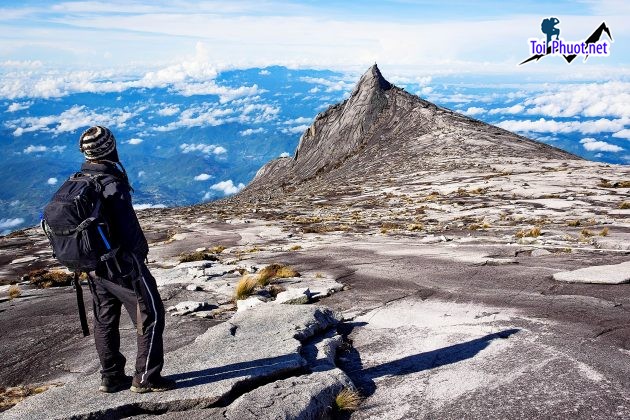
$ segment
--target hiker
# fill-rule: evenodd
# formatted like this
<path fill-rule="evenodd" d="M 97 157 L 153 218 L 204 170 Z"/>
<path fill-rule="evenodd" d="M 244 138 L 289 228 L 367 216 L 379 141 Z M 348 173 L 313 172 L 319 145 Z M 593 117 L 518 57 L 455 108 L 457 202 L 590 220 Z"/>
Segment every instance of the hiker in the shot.
<path fill-rule="evenodd" d="M 148 245 L 133 208 L 130 194 L 132 190 L 124 167 L 120 163 L 114 135 L 107 127 L 95 126 L 85 131 L 80 137 L 79 147 L 86 159 L 81 168 L 81 173 L 92 177 L 97 176 L 102 187 L 102 213 L 107 222 L 111 247 L 115 253 L 114 257 L 99 264 L 95 270 L 88 273 L 90 288 L 93 300 L 94 324 L 94 338 L 101 365 L 102 380 L 99 391 L 110 393 L 126 389 L 139 393 L 175 389 L 175 381 L 161 376 L 163 356 L 164 307 L 155 280 L 145 264 L 148 252 Z M 120 341 L 119 322 L 123 305 L 136 326 L 137 334 L 137 354 L 133 378 L 125 375 L 125 358 L 120 352 Z"/>

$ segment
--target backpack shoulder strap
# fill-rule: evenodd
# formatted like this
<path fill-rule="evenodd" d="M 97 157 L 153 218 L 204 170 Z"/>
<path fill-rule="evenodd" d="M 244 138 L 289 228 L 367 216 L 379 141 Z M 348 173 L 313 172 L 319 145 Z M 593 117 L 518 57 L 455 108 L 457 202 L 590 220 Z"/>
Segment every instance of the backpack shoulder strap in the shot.
<path fill-rule="evenodd" d="M 110 184 L 121 180 L 117 177 L 115 175 L 98 173 L 100 174 L 93 174 L 80 172 L 72 176 L 77 178 L 83 177 L 88 179 L 94 182 L 97 186 L 97 190 L 100 192 L 104 191 L 105 187 Z"/>

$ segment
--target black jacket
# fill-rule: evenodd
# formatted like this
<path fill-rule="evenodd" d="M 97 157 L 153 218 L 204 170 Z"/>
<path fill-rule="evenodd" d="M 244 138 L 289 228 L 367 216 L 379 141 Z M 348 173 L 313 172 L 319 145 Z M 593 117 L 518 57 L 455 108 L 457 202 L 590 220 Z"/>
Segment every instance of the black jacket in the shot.
<path fill-rule="evenodd" d="M 110 175 L 101 182 L 106 185 L 103 192 L 103 212 L 108 221 L 112 241 L 123 251 L 133 252 L 140 261 L 145 259 L 148 253 L 148 245 L 133 208 L 129 184 L 125 176 L 114 163 L 105 161 L 102 163 L 84 162 L 81 168 L 82 173 L 93 175 L 101 174 Z"/>

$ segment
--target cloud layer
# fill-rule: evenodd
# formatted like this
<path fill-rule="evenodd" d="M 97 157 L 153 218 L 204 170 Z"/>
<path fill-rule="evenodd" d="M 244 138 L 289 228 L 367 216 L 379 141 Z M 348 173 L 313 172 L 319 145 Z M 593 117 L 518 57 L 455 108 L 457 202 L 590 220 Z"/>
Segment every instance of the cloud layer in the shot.
<path fill-rule="evenodd" d="M 237 184 L 239 185 L 235 185 L 232 180 L 226 180 L 215 184 L 210 187 L 212 190 L 221 192 L 225 195 L 230 195 L 235 194 L 244 188 L 246 186 L 242 183 Z"/>

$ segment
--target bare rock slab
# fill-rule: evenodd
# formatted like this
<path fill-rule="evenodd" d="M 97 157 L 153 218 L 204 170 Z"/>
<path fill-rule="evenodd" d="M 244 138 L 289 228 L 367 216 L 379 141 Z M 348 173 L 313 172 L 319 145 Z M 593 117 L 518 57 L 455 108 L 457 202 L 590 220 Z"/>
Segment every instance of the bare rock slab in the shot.
<path fill-rule="evenodd" d="M 306 304 L 309 302 L 311 294 L 309 288 L 290 288 L 285 291 L 280 293 L 276 297 L 275 302 L 279 304 Z"/>
<path fill-rule="evenodd" d="M 534 257 L 539 257 L 549 255 L 552 253 L 547 250 L 542 248 L 540 248 L 532 251 L 531 256 Z"/>
<path fill-rule="evenodd" d="M 561 272 L 553 274 L 553 278 L 558 281 L 581 283 L 610 284 L 621 284 L 630 282 L 630 261 L 619 264 L 611 265 L 593 266 L 570 271 Z"/>
<path fill-rule="evenodd" d="M 224 413 L 225 418 L 231 420 L 284 419 L 315 419 L 326 418 L 332 409 L 331 402 L 344 387 L 350 387 L 350 381 L 339 368 L 307 375 L 277 381 L 258 388 L 251 392 L 240 397 L 231 404 Z"/>
<path fill-rule="evenodd" d="M 242 313 L 238 313 L 228 322 L 211 327 L 191 344 L 166 355 L 164 375 L 176 379 L 178 386 L 177 390 L 161 393 L 137 394 L 125 391 L 114 394 L 98 393 L 100 373 L 83 376 L 62 386 L 28 398 L 13 408 L 0 414 L 0 419 L 61 419 L 118 418 L 148 413 L 182 412 L 188 410 L 204 409 L 228 402 L 249 386 L 262 385 L 305 372 L 307 361 L 301 354 L 302 342 L 336 325 L 341 317 L 325 307 L 310 305 L 261 305 Z"/>
<path fill-rule="evenodd" d="M 245 299 L 241 299 L 236 301 L 237 305 L 237 311 L 240 312 L 245 311 L 265 303 L 265 301 L 261 299 L 257 296 L 253 296 Z"/>
<path fill-rule="evenodd" d="M 173 312 L 172 315 L 180 316 L 189 314 L 195 312 L 204 308 L 208 305 L 206 302 L 185 301 L 177 304 L 166 309 L 169 312 Z"/>

